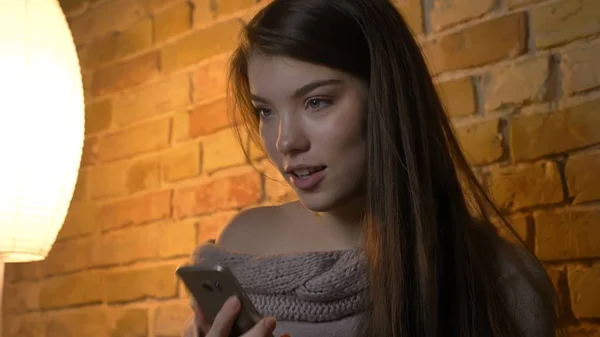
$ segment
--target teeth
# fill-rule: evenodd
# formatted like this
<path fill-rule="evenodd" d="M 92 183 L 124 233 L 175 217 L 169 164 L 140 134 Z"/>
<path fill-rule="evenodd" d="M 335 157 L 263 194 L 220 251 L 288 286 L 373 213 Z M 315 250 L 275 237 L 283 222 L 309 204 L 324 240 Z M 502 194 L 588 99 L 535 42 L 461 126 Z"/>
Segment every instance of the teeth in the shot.
<path fill-rule="evenodd" d="M 310 175 L 312 172 L 312 170 L 308 169 L 297 169 L 299 170 L 294 170 L 294 174 L 296 174 L 298 176 L 302 177 Z"/>
<path fill-rule="evenodd" d="M 319 167 L 317 168 L 308 168 L 298 169 L 293 171 L 294 174 L 300 177 L 306 177 L 313 173 L 321 170 L 322 168 L 323 167 Z"/>

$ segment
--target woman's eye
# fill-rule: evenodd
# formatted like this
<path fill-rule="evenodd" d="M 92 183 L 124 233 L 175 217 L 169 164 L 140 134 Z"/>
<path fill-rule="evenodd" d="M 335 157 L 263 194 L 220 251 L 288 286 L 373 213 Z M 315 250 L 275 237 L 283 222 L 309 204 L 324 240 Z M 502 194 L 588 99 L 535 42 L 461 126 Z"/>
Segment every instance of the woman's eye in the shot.
<path fill-rule="evenodd" d="M 268 117 L 272 114 L 272 110 L 267 108 L 261 107 L 257 107 L 256 109 L 256 113 L 259 117 L 263 118 Z"/>
<path fill-rule="evenodd" d="M 322 109 L 326 107 L 330 104 L 329 101 L 322 99 L 318 99 L 314 98 L 307 101 L 307 107 L 313 110 L 317 110 Z"/>

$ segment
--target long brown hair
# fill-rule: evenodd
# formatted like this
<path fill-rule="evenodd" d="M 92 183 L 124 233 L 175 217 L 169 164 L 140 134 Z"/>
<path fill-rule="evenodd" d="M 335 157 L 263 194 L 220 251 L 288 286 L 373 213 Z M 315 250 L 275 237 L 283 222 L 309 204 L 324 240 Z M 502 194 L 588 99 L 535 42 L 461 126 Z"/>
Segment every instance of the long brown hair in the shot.
<path fill-rule="evenodd" d="M 250 101 L 247 67 L 250 51 L 257 51 L 269 55 L 279 55 L 332 68 L 352 74 L 368 83 L 369 91 L 366 115 L 366 135 L 368 163 L 366 181 L 366 217 L 363 226 L 370 281 L 370 306 L 361 326 L 360 335 L 381 337 L 488 336 L 515 337 L 523 333 L 502 297 L 498 256 L 490 219 L 502 218 L 476 179 L 462 154 L 421 52 L 408 27 L 394 6 L 388 0 L 274 0 L 256 15 L 244 29 L 239 47 L 232 57 L 230 71 L 230 90 L 241 118 L 254 143 L 260 147 L 259 120 Z M 540 285 L 535 287 L 547 307 L 554 313 L 553 293 Z M 514 230 L 504 221 L 509 232 L 516 236 Z"/>

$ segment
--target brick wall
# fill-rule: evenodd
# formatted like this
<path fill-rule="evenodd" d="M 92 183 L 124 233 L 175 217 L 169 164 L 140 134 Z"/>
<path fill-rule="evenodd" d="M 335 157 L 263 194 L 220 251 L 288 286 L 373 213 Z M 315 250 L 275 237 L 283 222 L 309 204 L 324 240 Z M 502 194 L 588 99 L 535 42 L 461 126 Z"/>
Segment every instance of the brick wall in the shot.
<path fill-rule="evenodd" d="M 195 245 L 216 236 L 224 224 L 240 209 L 293 199 L 289 189 L 273 179 L 278 176 L 257 151 L 250 152 L 260 172 L 253 170 L 233 139 L 225 109 L 223 76 L 227 57 L 234 46 L 237 29 L 266 1 L 244 0 L 63 0 L 82 63 L 86 97 L 86 140 L 81 174 L 68 217 L 50 256 L 43 262 L 7 266 L 4 306 L 5 336 L 86 337 L 125 336 L 176 337 L 189 312 L 187 295 L 173 274 L 177 265 L 184 263 Z M 546 264 L 560 294 L 563 320 L 570 325 L 574 336 L 600 336 L 600 181 L 595 177 L 600 170 L 600 1 L 592 0 L 430 0 L 397 1 L 427 54 L 469 160 L 502 208 L 509 212 L 520 234 Z"/>

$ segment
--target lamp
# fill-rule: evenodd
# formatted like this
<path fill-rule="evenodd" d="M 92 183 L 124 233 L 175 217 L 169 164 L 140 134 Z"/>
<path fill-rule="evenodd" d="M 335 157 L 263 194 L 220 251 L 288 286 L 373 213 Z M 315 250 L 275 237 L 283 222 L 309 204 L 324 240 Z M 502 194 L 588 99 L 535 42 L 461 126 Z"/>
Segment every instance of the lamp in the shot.
<path fill-rule="evenodd" d="M 65 219 L 75 186 L 81 159 L 84 136 L 84 101 L 82 81 L 76 49 L 67 21 L 57 0 L 0 0 L 0 235 L 0 288 L 4 278 L 4 263 L 38 261 L 46 258 Z"/>

